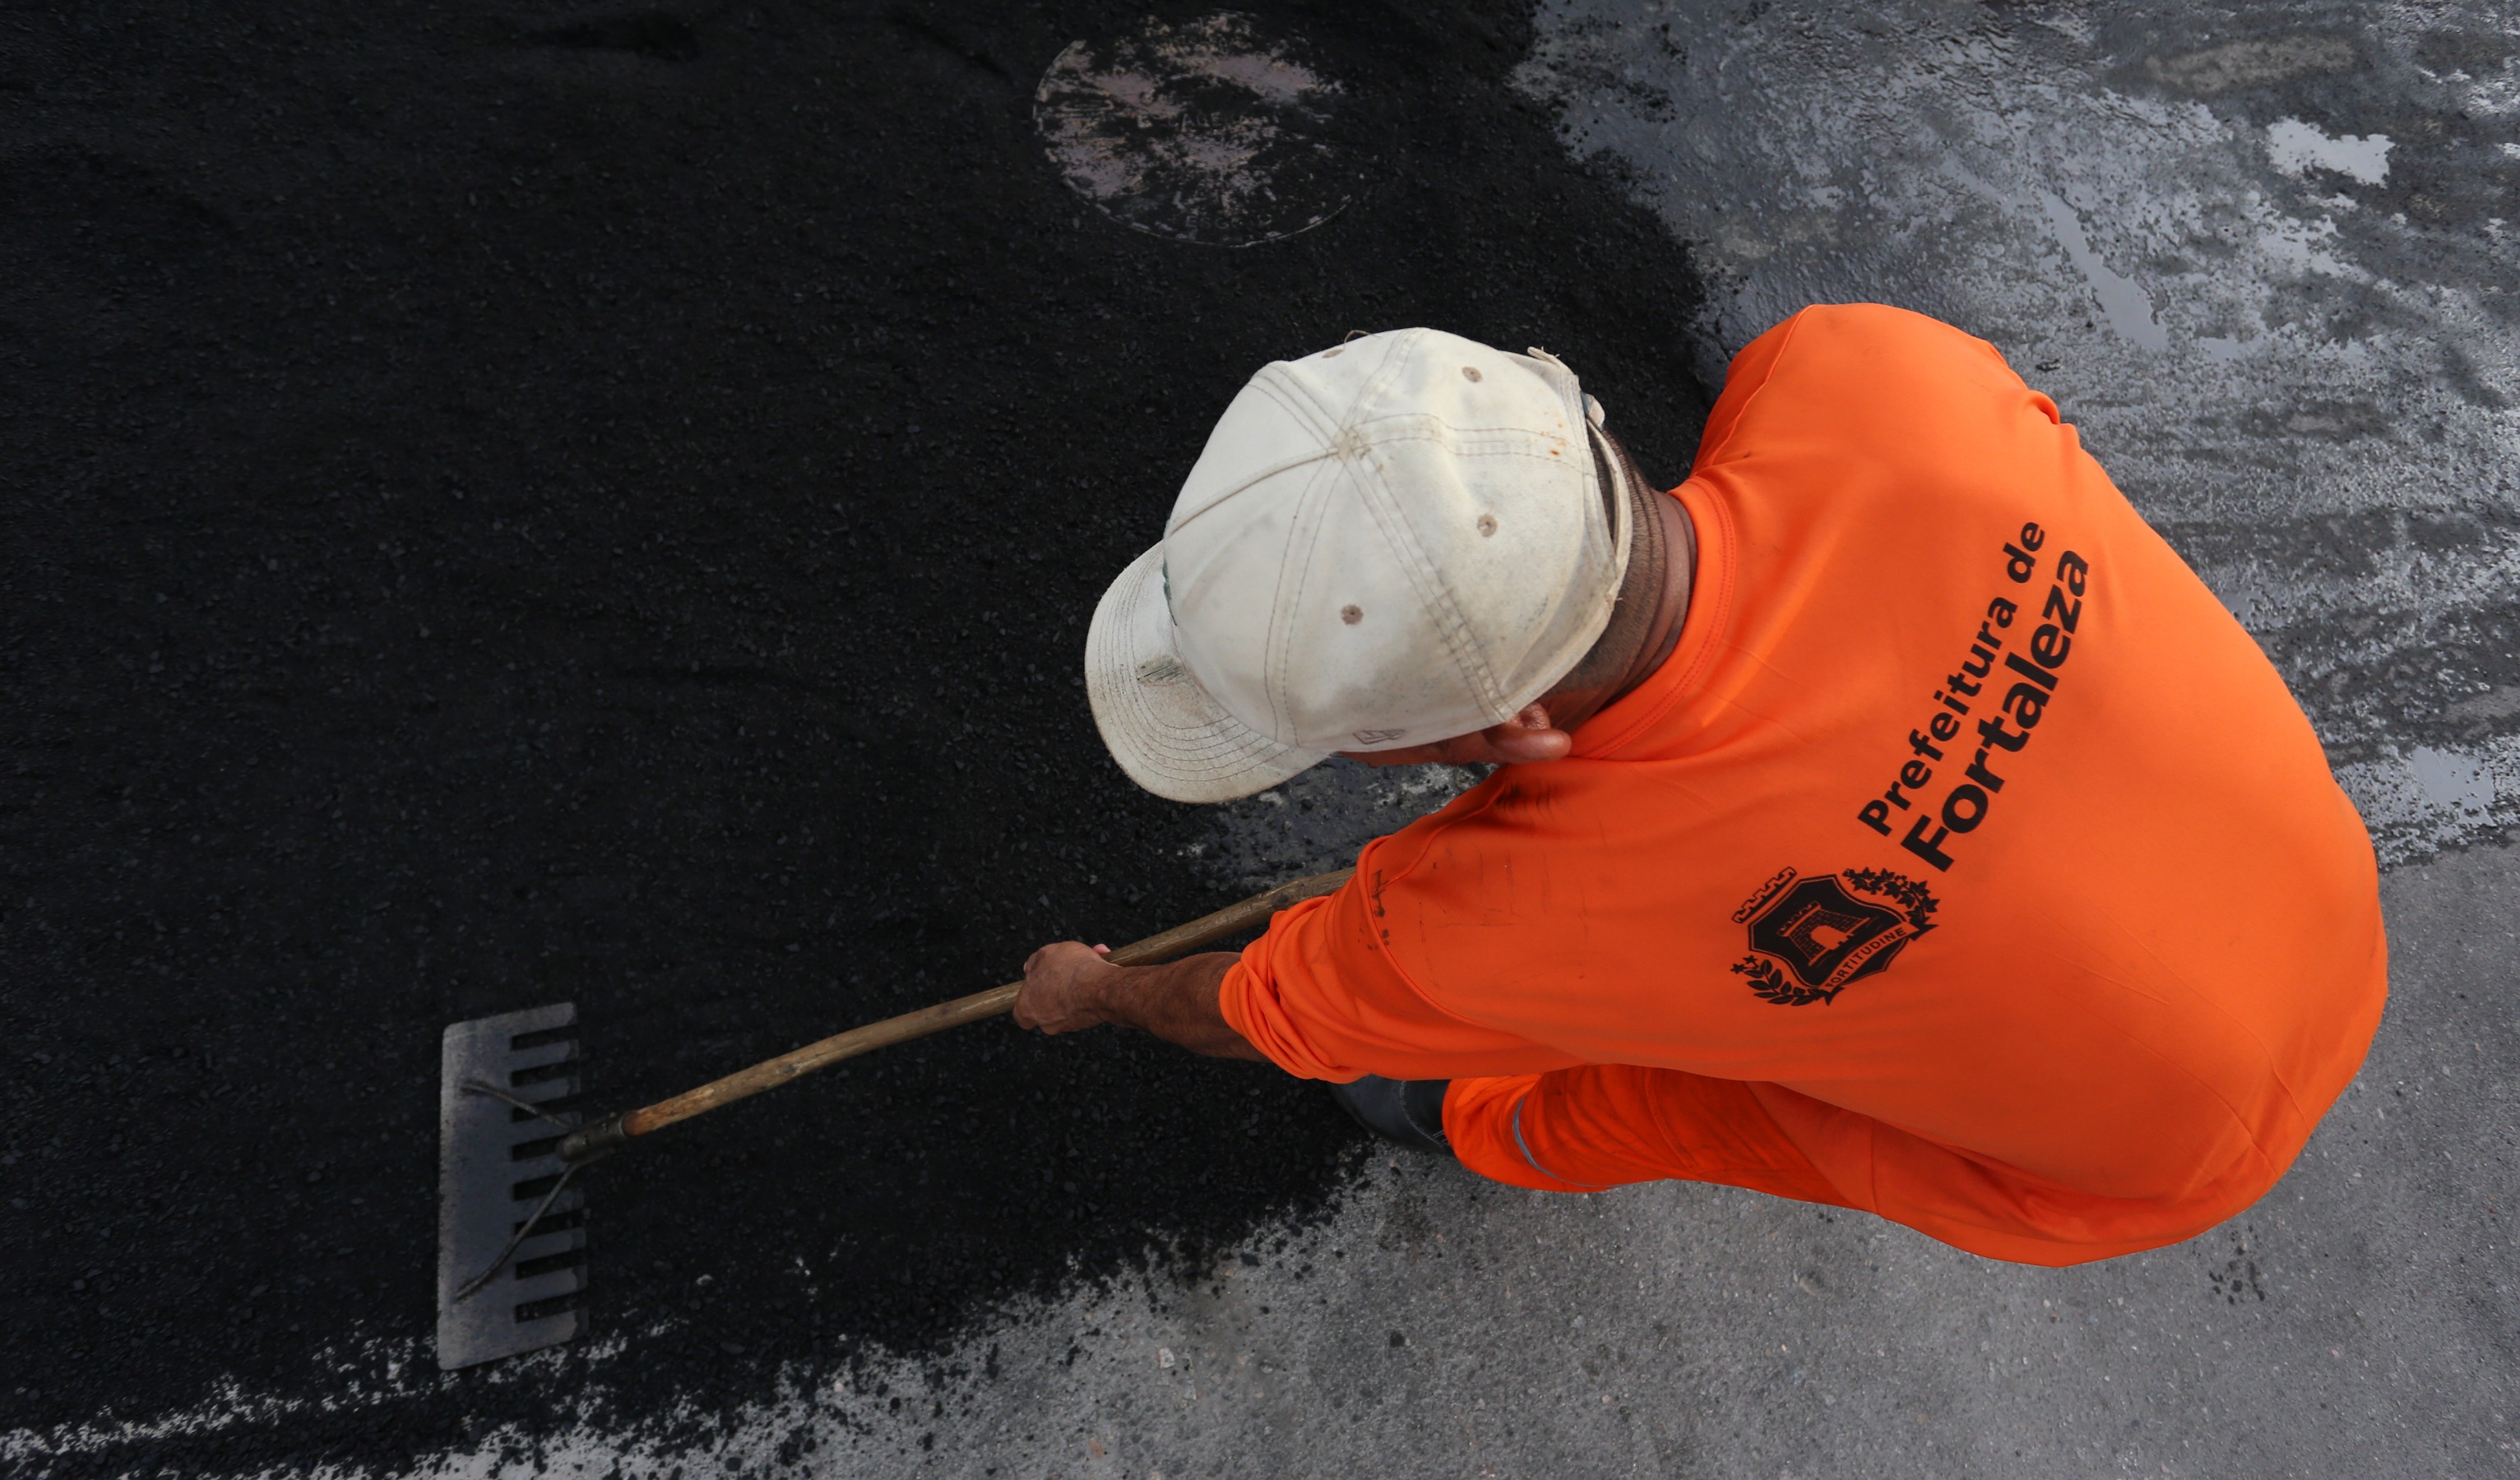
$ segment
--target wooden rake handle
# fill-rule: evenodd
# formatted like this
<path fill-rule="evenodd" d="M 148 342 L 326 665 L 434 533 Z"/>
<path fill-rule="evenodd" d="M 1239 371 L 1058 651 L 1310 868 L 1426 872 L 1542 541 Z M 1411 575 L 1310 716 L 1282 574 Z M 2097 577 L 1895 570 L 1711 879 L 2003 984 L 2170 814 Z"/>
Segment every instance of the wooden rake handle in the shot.
<path fill-rule="evenodd" d="M 649 1106 L 608 1116 L 569 1133 L 559 1143 L 558 1153 L 567 1164 L 582 1164 L 624 1146 L 632 1139 L 715 1108 L 759 1094 L 848 1058 L 1012 1011 L 1022 984 L 1011 983 L 839 1033 Z M 1290 881 L 1190 922 L 1110 951 L 1107 960 L 1117 965 L 1144 965 L 1167 961 L 1265 924 L 1276 912 L 1299 901 L 1330 893 L 1348 881 L 1355 870 L 1344 869 Z"/>

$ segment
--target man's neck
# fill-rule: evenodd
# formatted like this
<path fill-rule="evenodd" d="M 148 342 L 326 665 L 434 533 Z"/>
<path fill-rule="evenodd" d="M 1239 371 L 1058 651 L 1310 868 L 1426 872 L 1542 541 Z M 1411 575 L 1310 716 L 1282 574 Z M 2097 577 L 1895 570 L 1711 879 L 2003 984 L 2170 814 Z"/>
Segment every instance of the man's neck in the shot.
<path fill-rule="evenodd" d="M 1680 500 L 1657 493 L 1650 500 L 1657 517 L 1664 554 L 1662 579 L 1657 590 L 1654 613 L 1637 658 L 1604 706 L 1636 689 L 1660 668 L 1676 649 L 1687 616 L 1692 589 L 1696 551 L 1693 525 Z"/>
<path fill-rule="evenodd" d="M 1690 602 L 1696 551 L 1693 527 L 1678 499 L 1644 490 L 1633 534 L 1629 566 L 1606 637 L 1611 646 L 1598 665 L 1588 660 L 1586 666 L 1613 676 L 1584 689 L 1555 691 L 1544 700 L 1556 727 L 1570 732 L 1651 678 L 1675 650 Z"/>

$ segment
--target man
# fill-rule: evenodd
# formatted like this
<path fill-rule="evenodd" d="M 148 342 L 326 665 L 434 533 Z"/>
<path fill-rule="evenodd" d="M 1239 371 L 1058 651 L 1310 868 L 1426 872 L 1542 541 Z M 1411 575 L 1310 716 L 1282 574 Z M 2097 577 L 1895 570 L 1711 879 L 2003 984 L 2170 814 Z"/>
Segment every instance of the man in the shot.
<path fill-rule="evenodd" d="M 1055 1033 L 1109 1022 L 1330 1082 L 1368 1124 L 1511 1185 L 1569 1191 L 1683 1177 L 1870 1211 L 1987 1257 L 2063 1266 L 2185 1239 L 2250 1205 L 2278 1179 L 2363 1057 L 2386 995 L 2373 854 L 2309 726 L 2253 642 L 1991 347 L 1921 316 L 1874 305 L 1807 308 L 1737 356 L 1684 484 L 1652 493 L 1565 367 L 1420 329 L 1372 336 L 1260 372 L 1220 421 L 1158 544 L 1111 586 L 1090 631 L 1086 677 L 1099 727 L 1124 771 L 1162 796 L 1211 802 L 1260 791 L 1337 751 L 1371 763 L 1493 762 L 1481 785 L 1362 853 L 1348 887 L 1282 913 L 1248 950 L 1124 970 L 1076 942 L 1045 947 L 1029 961 L 1016 1020 Z"/>

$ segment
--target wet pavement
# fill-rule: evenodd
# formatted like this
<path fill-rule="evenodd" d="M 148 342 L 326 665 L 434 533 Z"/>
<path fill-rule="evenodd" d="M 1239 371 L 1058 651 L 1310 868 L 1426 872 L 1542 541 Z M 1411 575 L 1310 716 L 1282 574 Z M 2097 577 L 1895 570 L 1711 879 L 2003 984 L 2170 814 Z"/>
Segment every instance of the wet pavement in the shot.
<path fill-rule="evenodd" d="M 0 235 L 22 395 L 1 410 L 14 636 L 0 1006 L 17 1062 L 4 1131 L 0 1457 L 37 1473 L 1196 1475 L 1206 1473 L 2488 1475 L 2520 1468 L 2512 969 L 2520 908 L 2505 830 L 2520 819 L 2519 287 L 2520 31 L 2491 7 L 1598 4 L 1415 18 L 1247 5 L 1248 20 L 1068 6 L 980 22 L 948 8 L 625 10 L 518 4 L 181 20 L 141 7 L 27 22 L 0 50 L 37 91 L 1 154 L 29 205 Z M 1041 937 L 1151 929 L 1275 879 L 1327 867 L 1467 780 L 1329 767 L 1222 810 L 1150 803 L 1099 758 L 1070 670 L 1101 582 L 1149 539 L 1210 419 L 1252 366 L 1359 329 L 1418 321 L 1567 356 L 1656 473 L 1677 474 L 1728 353 L 1807 300 L 1901 302 L 1983 334 L 2059 403 L 2114 475 L 2266 645 L 2303 698 L 2388 863 L 2394 1001 L 2364 1074 L 2266 1202 L 2189 1244 L 2066 1272 L 1991 1265 L 1862 1217 L 1688 1185 L 1554 1199 L 1371 1150 L 1302 1087 L 1125 1042 L 1040 1045 L 987 1027 L 792 1092 L 793 1107 L 691 1134 L 594 1185 L 593 1335 L 578 1347 L 442 1378 L 428 1361 L 434 1035 L 447 1018 L 575 998 L 609 1097 L 667 1090 L 862 1017 L 993 983 Z M 1207 160 L 1290 158 L 1282 201 Z"/>
<path fill-rule="evenodd" d="M 2520 469 L 2511 458 L 2520 305 L 2520 90 L 2506 12 L 2497 7 L 1949 6 L 1928 4 L 1765 11 L 1607 1 L 1547 7 L 1543 38 L 1516 80 L 1556 107 L 1570 153 L 1618 159 L 1707 279 L 1706 366 L 1806 301 L 1887 300 L 1970 327 L 2059 401 L 2115 479 L 2265 644 L 2304 701 L 2389 862 L 2496 834 L 2520 815 L 2520 634 L 2511 601 L 2520 562 Z"/>

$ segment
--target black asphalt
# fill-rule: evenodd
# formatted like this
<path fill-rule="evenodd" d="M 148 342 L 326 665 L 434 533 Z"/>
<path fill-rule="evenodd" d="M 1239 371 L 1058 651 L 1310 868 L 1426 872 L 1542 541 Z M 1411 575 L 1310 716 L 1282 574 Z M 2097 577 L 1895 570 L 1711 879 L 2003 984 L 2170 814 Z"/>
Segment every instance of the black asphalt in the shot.
<path fill-rule="evenodd" d="M 1145 6 L 694 5 L 617 11 L 516 3 L 120 4 L 10 11 L 0 191 L 0 1022 L 10 1065 L 0 1167 L 0 1429 L 146 1419 L 223 1390 L 316 1401 L 428 1354 L 438 1033 L 448 1020 L 573 998 L 605 1104 L 664 1094 L 856 1021 L 1000 982 L 1048 938 L 1128 939 L 1226 901 L 1182 856 L 1211 821 L 1135 791 L 1101 752 L 1077 677 L 1085 622 L 1107 578 L 1151 540 L 1214 416 L 1256 367 L 1365 330 L 1422 324 L 1566 357 L 1657 476 L 1681 472 L 1705 408 L 1688 334 L 1697 292 L 1685 249 L 1561 148 L 1503 78 L 1527 42 L 1517 5 L 1246 5 L 1342 82 L 1370 189 L 1313 233 L 1239 252 L 1136 236 L 1086 207 L 1051 170 L 1029 123 L 1033 81 L 1065 43 L 1129 27 Z M 1319 1089 L 1113 1033 L 1048 1043 L 996 1023 L 890 1054 L 681 1128 L 592 1176 L 593 1329 L 612 1358 L 574 1351 L 534 1381 L 401 1376 L 402 1397 L 112 1445 L 39 1470 L 191 1475 L 313 1464 L 389 1465 L 496 1428 L 643 1418 L 760 1393 L 784 1363 L 924 1350 L 1003 1301 L 1299 1223 L 1333 1199 L 1359 1137 Z"/>

